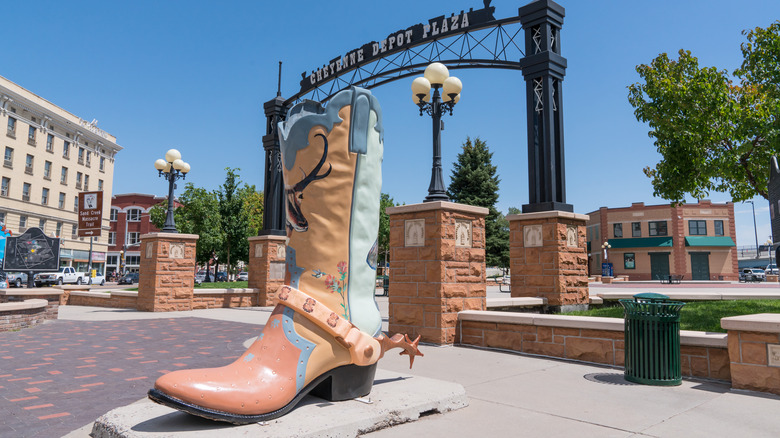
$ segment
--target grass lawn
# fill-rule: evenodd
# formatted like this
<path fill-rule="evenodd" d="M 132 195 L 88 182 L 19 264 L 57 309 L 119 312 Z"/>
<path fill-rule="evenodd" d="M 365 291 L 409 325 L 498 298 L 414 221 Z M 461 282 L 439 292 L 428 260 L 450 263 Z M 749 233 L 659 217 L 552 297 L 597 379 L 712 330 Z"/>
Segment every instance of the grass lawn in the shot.
<path fill-rule="evenodd" d="M 248 288 L 248 281 L 236 281 L 232 282 L 205 282 L 200 285 L 195 284 L 194 289 L 229 289 L 244 288 Z"/>
<path fill-rule="evenodd" d="M 730 301 L 705 301 L 689 302 L 682 308 L 680 317 L 681 329 L 686 330 L 717 332 L 726 332 L 720 325 L 720 319 L 724 317 L 761 313 L 780 313 L 780 300 L 732 300 Z M 566 313 L 568 315 L 591 316 L 603 317 L 623 318 L 624 311 L 621 305 L 590 309 L 592 310 Z"/>

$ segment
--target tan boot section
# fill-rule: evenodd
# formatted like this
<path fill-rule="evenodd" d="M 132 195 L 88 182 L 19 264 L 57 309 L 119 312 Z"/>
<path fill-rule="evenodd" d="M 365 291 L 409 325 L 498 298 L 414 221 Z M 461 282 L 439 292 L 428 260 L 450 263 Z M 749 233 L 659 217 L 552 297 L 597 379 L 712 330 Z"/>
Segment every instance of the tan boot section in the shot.
<path fill-rule="evenodd" d="M 309 173 L 321 159 L 324 148 L 323 139 L 315 134 L 326 135 L 328 140 L 328 155 L 320 173 L 332 165 L 332 171 L 327 177 L 313 182 L 306 187 L 300 204 L 302 212 L 309 224 L 308 232 L 292 232 L 288 246 L 296 249 L 296 264 L 306 270 L 301 275 L 298 288 L 305 291 L 338 314 L 348 319 L 344 308 L 348 306 L 346 284 L 349 280 L 347 276 L 342 279 L 338 263 L 347 263 L 349 258 L 349 225 L 355 169 L 357 161 L 357 154 L 349 152 L 349 124 L 351 106 L 340 109 L 339 115 L 344 121 L 334 125 L 329 135 L 323 127 L 317 126 L 309 132 L 309 146 L 297 152 L 294 166 Z M 293 185 L 304 177 L 298 170 L 286 172 L 286 185 Z M 342 286 L 341 294 L 334 290 Z M 285 284 L 290 284 L 288 274 Z"/>
<path fill-rule="evenodd" d="M 290 343 L 284 332 L 292 327 L 284 327 L 282 315 L 285 306 L 278 305 L 270 317 L 261 337 L 256 340 L 241 357 L 231 364 L 223 367 L 175 371 L 160 377 L 155 384 L 156 389 L 189 404 L 216 411 L 244 415 L 256 415 L 271 412 L 281 408 L 291 401 L 297 393 L 296 380 L 296 370 L 301 357 L 301 349 Z M 297 334 L 315 344 L 309 360 L 305 378 L 306 384 L 330 369 L 351 363 L 349 352 L 313 323 L 300 315 L 293 316 L 293 326 Z"/>
<path fill-rule="evenodd" d="M 349 351 L 323 330 L 310 320 L 302 315 L 298 314 L 294 315 L 295 328 L 298 334 L 303 337 L 316 344 L 316 346 L 310 356 L 307 364 L 305 380 L 305 385 L 308 385 L 311 381 L 325 372 L 336 367 L 351 364 L 351 359 Z"/>

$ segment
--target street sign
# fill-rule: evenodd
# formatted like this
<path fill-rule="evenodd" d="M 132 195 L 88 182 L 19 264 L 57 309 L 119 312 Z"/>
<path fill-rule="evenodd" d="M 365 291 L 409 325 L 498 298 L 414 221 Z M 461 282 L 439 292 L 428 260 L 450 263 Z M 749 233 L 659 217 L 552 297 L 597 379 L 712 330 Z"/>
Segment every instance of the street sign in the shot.
<path fill-rule="evenodd" d="M 102 214 L 103 206 L 103 191 L 96 191 L 94 192 L 80 192 L 78 200 L 78 237 L 93 237 L 101 235 Z"/>

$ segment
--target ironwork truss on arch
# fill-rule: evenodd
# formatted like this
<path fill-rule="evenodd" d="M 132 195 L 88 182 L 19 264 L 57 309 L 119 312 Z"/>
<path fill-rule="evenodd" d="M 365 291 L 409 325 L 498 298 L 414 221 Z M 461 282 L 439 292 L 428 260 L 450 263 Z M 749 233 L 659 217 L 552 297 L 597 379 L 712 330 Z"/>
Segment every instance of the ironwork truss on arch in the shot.
<path fill-rule="evenodd" d="M 508 19 L 494 21 L 489 27 L 471 30 L 450 37 L 428 41 L 415 46 L 408 47 L 396 53 L 383 57 L 342 74 L 312 89 L 291 96 L 284 104 L 291 105 L 305 98 L 322 102 L 329 100 L 333 95 L 353 85 L 369 89 L 391 82 L 420 74 L 432 62 L 440 62 L 452 69 L 491 68 L 521 70 L 520 59 L 525 56 L 523 49 L 524 43 L 523 29 L 516 16 Z"/>

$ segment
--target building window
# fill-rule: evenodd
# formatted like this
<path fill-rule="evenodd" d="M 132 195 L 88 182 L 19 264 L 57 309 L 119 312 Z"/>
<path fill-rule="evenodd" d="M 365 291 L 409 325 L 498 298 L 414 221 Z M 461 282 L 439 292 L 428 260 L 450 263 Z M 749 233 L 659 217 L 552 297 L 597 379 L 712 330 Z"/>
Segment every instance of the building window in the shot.
<path fill-rule="evenodd" d="M 62 222 L 57 222 L 56 227 L 55 235 L 56 237 L 60 237 L 61 235 L 63 224 Z"/>
<path fill-rule="evenodd" d="M 49 190 L 48 188 L 44 188 L 42 189 L 41 204 L 44 205 L 48 205 L 49 195 Z"/>
<path fill-rule="evenodd" d="M 23 186 L 22 200 L 25 201 L 30 201 L 30 196 L 31 184 L 29 183 L 24 183 Z"/>
<path fill-rule="evenodd" d="M 76 189 L 82 190 L 82 174 L 81 172 L 77 172 L 76 181 Z"/>
<path fill-rule="evenodd" d="M 103 181 L 104 180 L 100 179 L 98 181 L 98 191 L 102 191 L 103 189 Z"/>
<path fill-rule="evenodd" d="M 28 174 L 32 175 L 33 174 L 33 170 L 34 158 L 32 155 L 28 154 L 26 156 L 25 169 L 25 173 Z"/>
<path fill-rule="evenodd" d="M 106 258 L 106 265 L 111 266 L 116 266 L 118 262 L 118 256 L 114 255 L 108 255 Z"/>
<path fill-rule="evenodd" d="M 131 256 L 126 256 L 125 259 L 125 265 L 132 265 L 136 266 L 140 264 L 140 256 L 138 255 L 133 255 Z"/>
<path fill-rule="evenodd" d="M 8 117 L 7 131 L 7 135 L 13 138 L 15 138 L 16 121 L 16 119 L 12 117 Z"/>
<path fill-rule="evenodd" d="M 42 218 L 39 221 L 39 228 L 43 231 L 45 232 L 46 219 Z"/>
<path fill-rule="evenodd" d="M 58 208 L 60 209 L 64 209 L 65 207 L 65 193 L 61 192 L 59 194 L 58 204 Z"/>
<path fill-rule="evenodd" d="M 26 230 L 27 222 L 27 216 L 23 215 L 20 215 L 19 224 L 19 226 L 20 232 L 24 232 L 25 228 Z"/>
<path fill-rule="evenodd" d="M 4 157 L 4 167 L 11 168 L 13 167 L 13 148 L 7 147 L 5 148 Z"/>
<path fill-rule="evenodd" d="M 623 236 L 622 227 L 622 223 L 616 223 L 618 224 L 613 224 L 613 234 L 615 238 L 622 238 Z"/>
<path fill-rule="evenodd" d="M 2 181 L 0 187 L 0 196 L 7 197 L 9 196 L 9 194 L 10 178 L 4 177 L 2 177 Z"/>
<path fill-rule="evenodd" d="M 89 190 L 89 175 L 84 175 L 84 190 L 87 191 Z"/>
<path fill-rule="evenodd" d="M 49 161 L 45 161 L 44 166 L 44 178 L 48 180 L 51 180 L 51 171 L 52 163 Z"/>
<path fill-rule="evenodd" d="M 28 131 L 28 144 L 35 146 L 36 144 L 36 128 L 33 126 L 29 126 Z"/>
<path fill-rule="evenodd" d="M 63 146 L 63 158 L 68 159 L 69 159 L 69 154 L 70 142 L 66 141 L 64 141 Z"/>
<path fill-rule="evenodd" d="M 104 172 L 105 166 L 105 157 L 102 157 L 101 155 L 99 162 L 99 170 L 100 172 Z"/>
<path fill-rule="evenodd" d="M 127 212 L 127 221 L 132 222 L 139 222 L 141 218 L 141 209 L 137 209 L 133 208 L 135 209 L 129 209 Z"/>
<path fill-rule="evenodd" d="M 110 220 L 111 222 L 115 222 L 117 221 L 118 209 L 114 208 L 113 207 L 110 211 Z"/>
<path fill-rule="evenodd" d="M 707 236 L 706 224 L 706 220 L 688 220 L 689 230 L 689 235 L 702 235 Z"/>
<path fill-rule="evenodd" d="M 635 253 L 624 253 L 624 268 L 627 269 L 635 269 Z"/>
<path fill-rule="evenodd" d="M 86 166 L 89 167 L 91 166 L 91 155 L 90 151 L 86 151 L 85 153 L 86 159 Z"/>
<path fill-rule="evenodd" d="M 5 222 L 5 214 L 4 212 L 0 212 L 0 223 L 4 224 Z"/>
<path fill-rule="evenodd" d="M 67 185 L 67 180 L 68 170 L 66 167 L 62 167 L 61 172 L 61 181 L 60 179 L 61 184 L 66 185 Z"/>
<path fill-rule="evenodd" d="M 116 243 L 116 232 L 109 232 L 108 237 L 108 245 L 115 245 Z"/>
<path fill-rule="evenodd" d="M 652 221 L 648 223 L 649 225 L 649 236 L 667 236 L 667 221 Z"/>
<path fill-rule="evenodd" d="M 632 225 L 632 237 L 641 237 L 641 223 L 639 222 L 633 222 Z"/>
<path fill-rule="evenodd" d="M 46 151 L 49 152 L 53 152 L 53 147 L 54 137 L 52 134 L 48 134 L 47 138 L 46 147 Z"/>
<path fill-rule="evenodd" d="M 133 245 L 139 243 L 139 239 L 140 233 L 138 232 L 130 232 L 127 234 L 128 238 L 127 245 Z"/>
<path fill-rule="evenodd" d="M 71 238 L 74 239 L 77 237 L 77 224 L 73 224 L 72 227 L 72 229 Z"/>
<path fill-rule="evenodd" d="M 714 234 L 717 236 L 722 236 L 724 235 L 724 231 L 723 220 L 715 220 L 714 223 Z"/>
<path fill-rule="evenodd" d="M 77 212 L 78 212 L 78 196 L 75 196 L 74 199 L 74 211 Z"/>
<path fill-rule="evenodd" d="M 83 147 L 79 147 L 78 150 L 78 156 L 77 160 L 78 164 L 84 164 L 84 152 L 85 152 Z"/>

